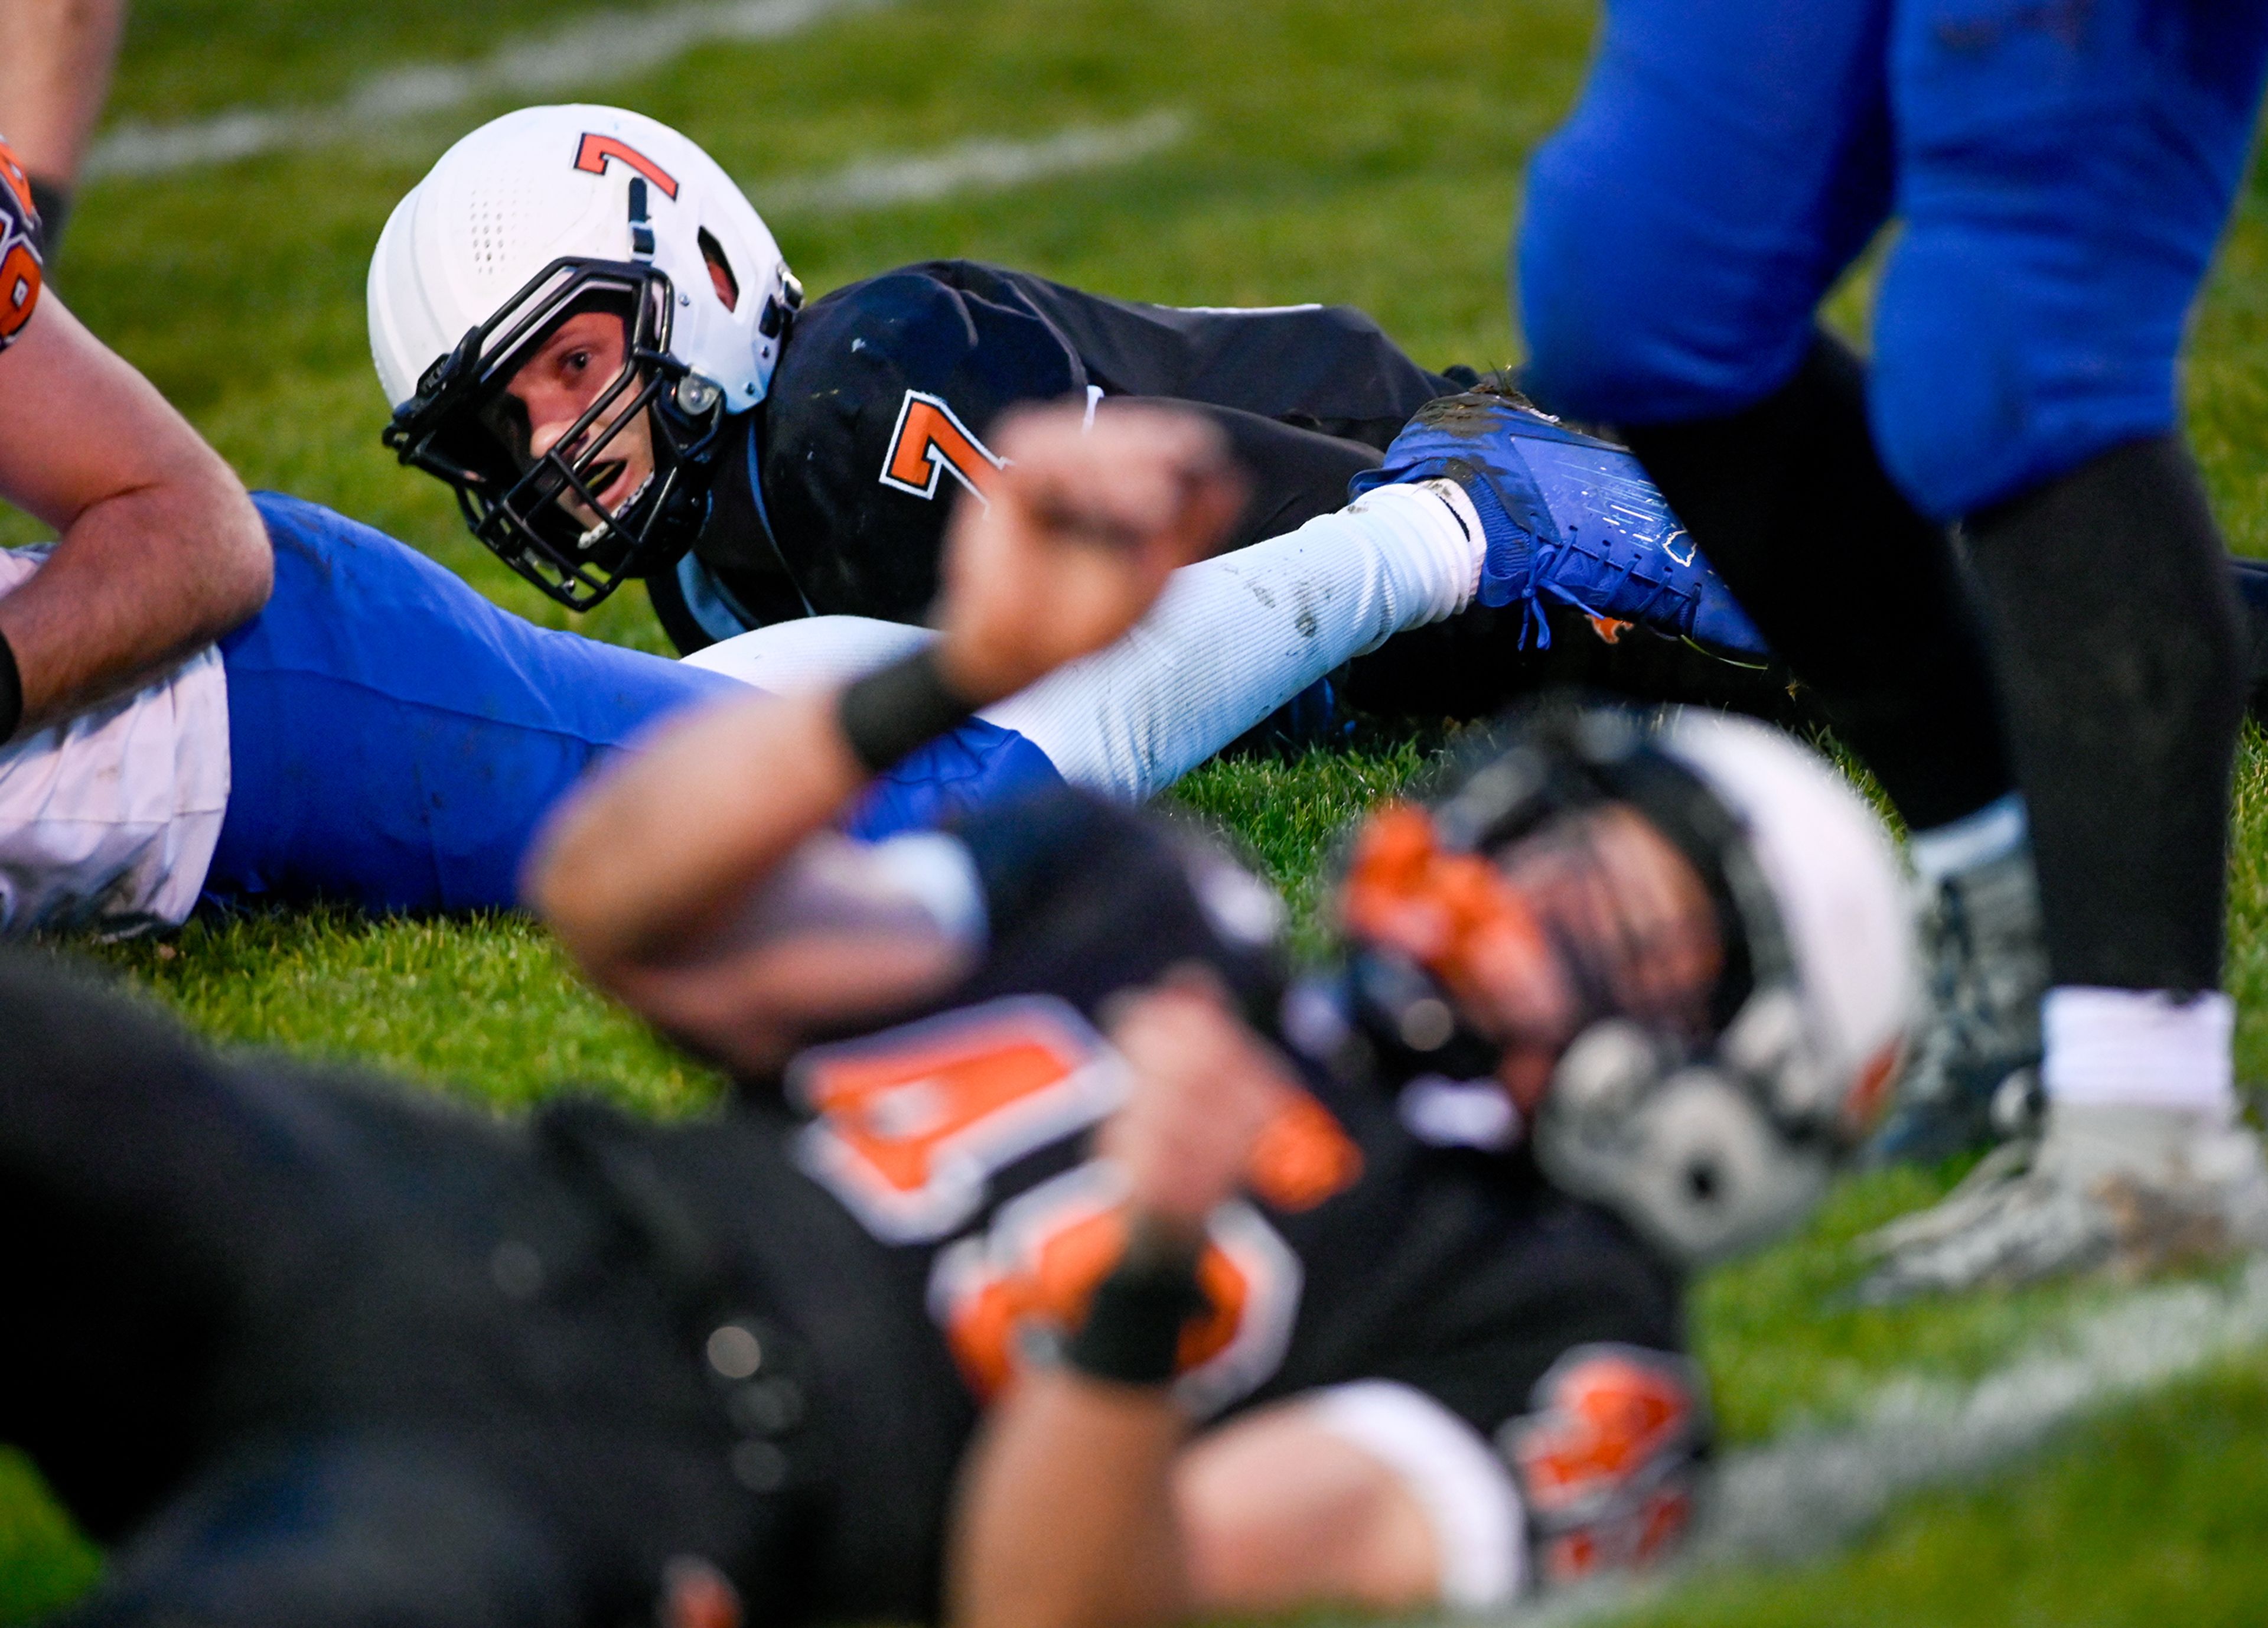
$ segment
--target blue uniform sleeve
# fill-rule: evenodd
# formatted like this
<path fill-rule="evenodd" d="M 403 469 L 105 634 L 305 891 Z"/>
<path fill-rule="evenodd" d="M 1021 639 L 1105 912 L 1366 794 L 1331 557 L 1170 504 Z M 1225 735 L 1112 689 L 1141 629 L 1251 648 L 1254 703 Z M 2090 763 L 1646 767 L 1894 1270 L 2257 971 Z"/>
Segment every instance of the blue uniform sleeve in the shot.
<path fill-rule="evenodd" d="M 1038 747 L 1017 732 L 981 720 L 972 720 L 954 733 L 927 744 L 876 780 L 845 827 L 851 836 L 875 841 L 903 832 L 943 825 L 976 811 L 1001 807 L 1046 789 L 1064 785 L 1053 764 Z"/>

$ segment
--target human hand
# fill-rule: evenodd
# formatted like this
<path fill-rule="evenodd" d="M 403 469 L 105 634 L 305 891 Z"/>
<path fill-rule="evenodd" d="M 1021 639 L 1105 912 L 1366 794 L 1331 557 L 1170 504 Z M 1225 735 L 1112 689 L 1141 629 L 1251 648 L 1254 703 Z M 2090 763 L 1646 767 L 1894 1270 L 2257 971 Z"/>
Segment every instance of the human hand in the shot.
<path fill-rule="evenodd" d="M 962 697 L 980 705 L 1012 694 L 1057 667 L 1111 644 L 1146 612 L 1175 568 L 1210 553 L 1240 512 L 1246 489 L 1216 429 L 1197 415 L 1160 406 L 1104 403 L 1086 426 L 1083 408 L 1066 403 L 1030 409 L 1008 417 L 993 439 L 1006 465 L 988 486 L 989 503 L 964 497 L 948 526 L 938 659 L 944 675 Z"/>
<path fill-rule="evenodd" d="M 1133 1092 L 1100 1133 L 1098 1150 L 1123 1168 L 1135 1223 L 1185 1241 L 1199 1235 L 1211 1212 L 1237 1191 L 1261 1134 L 1298 1087 L 1267 1047 L 1227 1006 L 1204 976 L 1187 973 L 1127 1000 L 1111 1026 L 1111 1041 L 1134 1074 Z"/>

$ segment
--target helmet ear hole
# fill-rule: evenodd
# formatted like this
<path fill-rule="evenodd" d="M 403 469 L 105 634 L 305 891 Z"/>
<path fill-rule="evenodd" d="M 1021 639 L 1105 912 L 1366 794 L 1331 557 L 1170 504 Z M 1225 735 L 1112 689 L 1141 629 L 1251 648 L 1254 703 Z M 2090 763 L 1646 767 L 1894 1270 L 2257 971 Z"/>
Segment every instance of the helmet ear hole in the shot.
<path fill-rule="evenodd" d="M 710 276 L 713 289 L 727 310 L 736 310 L 740 293 L 740 284 L 718 240 L 704 227 L 697 232 L 696 243 Z"/>

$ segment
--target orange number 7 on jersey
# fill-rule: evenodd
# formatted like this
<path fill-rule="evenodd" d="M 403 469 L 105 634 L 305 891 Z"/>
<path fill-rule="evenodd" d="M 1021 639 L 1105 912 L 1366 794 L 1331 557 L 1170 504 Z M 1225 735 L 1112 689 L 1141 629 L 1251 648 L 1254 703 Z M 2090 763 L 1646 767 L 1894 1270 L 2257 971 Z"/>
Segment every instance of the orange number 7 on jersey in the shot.
<path fill-rule="evenodd" d="M 909 389 L 905 394 L 879 478 L 883 484 L 925 499 L 935 499 L 941 474 L 947 473 L 982 501 L 987 497 L 992 476 L 1004 463 L 959 418 L 943 397 Z"/>

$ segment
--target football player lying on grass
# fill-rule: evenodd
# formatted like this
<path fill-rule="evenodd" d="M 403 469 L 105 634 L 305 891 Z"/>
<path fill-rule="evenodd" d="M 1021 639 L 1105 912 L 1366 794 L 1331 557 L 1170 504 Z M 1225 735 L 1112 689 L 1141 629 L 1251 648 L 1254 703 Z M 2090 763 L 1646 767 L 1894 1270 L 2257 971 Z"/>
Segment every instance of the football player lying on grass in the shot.
<path fill-rule="evenodd" d="M 946 512 L 956 495 L 984 492 L 1000 463 L 992 426 L 1011 406 L 1058 398 L 1167 397 L 1211 419 L 1252 477 L 1246 505 L 1219 545 L 1233 550 L 1335 511 L 1423 402 L 1475 382 L 1471 370 L 1422 371 L 1363 313 L 1344 307 L 1175 308 L 1101 298 L 1021 272 L 962 262 L 930 262 L 855 282 L 807 305 L 770 232 L 737 186 L 702 149 L 669 127 L 621 108 L 562 105 L 512 112 L 463 137 L 397 205 L 373 255 L 368 286 L 372 348 L 393 416 L 387 444 L 455 489 L 475 534 L 534 586 L 570 607 L 586 607 L 639 576 L 672 639 L 688 653 L 748 628 L 819 615 L 918 623 L 933 598 Z M 1545 681 L 1582 681 L 1651 698 L 1707 700 L 1776 717 L 1789 713 L 1786 677 L 1721 590 L 1633 458 L 1539 419 L 1519 446 L 1512 519 L 1532 530 L 1541 593 L 1485 591 L 1475 606 L 1354 662 L 1334 697 L 1374 713 L 1476 717 Z M 904 648 L 901 630 L 869 625 L 828 635 L 833 651 L 878 661 Z M 2239 582 L 2259 628 L 2255 673 L 2268 673 L 2268 570 L 2239 561 Z M 1276 726 L 1297 740 L 1328 728 L 1334 696 L 1318 689 Z M 1627 622 L 1670 638 L 1621 636 Z M 1812 517 L 1831 539 L 1836 516 Z"/>
<path fill-rule="evenodd" d="M 454 145 L 393 211 L 369 269 L 372 355 L 394 417 L 387 443 L 458 490 L 476 535 L 543 592 L 578 609 L 643 576 L 665 627 L 687 653 L 747 628 L 808 615 L 845 613 L 919 622 L 935 597 L 943 528 L 954 496 L 985 489 L 1000 460 L 986 438 L 1002 412 L 1017 402 L 1138 395 L 1175 397 L 1211 417 L 1256 480 L 1219 547 L 1241 547 L 1343 506 L 1347 487 L 1425 402 L 1470 383 L 1421 371 L 1361 312 L 1319 306 L 1189 310 L 1107 299 L 1027 274 L 963 262 L 928 262 L 851 284 L 808 306 L 764 221 L 715 161 L 675 129 L 619 108 L 575 105 L 525 108 L 482 125 Z"/>
<path fill-rule="evenodd" d="M 475 534 L 535 586 L 568 606 L 585 607 L 640 576 L 669 635 L 688 653 L 750 627 L 828 614 L 917 624 L 935 596 L 943 528 L 954 498 L 986 490 L 999 464 L 994 424 L 1014 405 L 1059 399 L 1168 398 L 1211 419 L 1252 477 L 1245 505 L 1217 546 L 1238 549 L 1336 511 L 1422 404 L 1476 382 L 1471 370 L 1422 371 L 1364 313 L 1344 307 L 1179 308 L 1106 298 L 1019 271 L 964 262 L 927 262 L 855 282 L 807 305 L 764 221 L 713 159 L 675 129 L 621 108 L 574 105 L 520 109 L 467 135 L 396 207 L 374 254 L 368 283 L 372 347 L 393 416 L 387 444 L 455 488 Z M 1484 608 L 1356 667 L 1352 699 L 1371 711 L 1484 715 L 1515 689 L 1550 677 L 1611 678 L 1655 695 L 1726 692 L 1754 706 L 1785 705 L 1785 686 L 1678 643 L 1632 638 L 1611 651 L 1591 634 L 1572 605 L 1748 652 L 1746 622 L 1701 622 L 1691 550 L 1675 549 L 1633 465 L 1540 422 L 1526 454 L 1576 554 L 1551 576 L 1569 594 L 1500 614 Z M 1542 549 L 1562 542 L 1550 515 L 1521 512 Z M 1550 654 L 1547 610 L 1573 634 Z M 875 652 L 895 650 L 894 630 L 868 629 Z M 1610 500 L 1624 484 L 1635 491 L 1627 513 Z M 1662 592 L 1631 595 L 1625 574 Z"/>
<path fill-rule="evenodd" d="M 1822 763 L 1761 726 L 1687 713 L 1650 733 L 1619 714 L 1566 714 L 1516 732 L 1442 804 L 1381 815 L 1354 851 L 1347 967 L 1285 999 L 1271 895 L 1192 835 L 1070 791 L 873 845 L 830 834 L 840 805 L 923 732 L 1115 637 L 1237 505 L 1219 446 L 1185 420 L 1138 412 L 1079 435 L 1077 416 L 1003 430 L 1016 454 L 990 510 L 964 509 L 938 646 L 841 692 L 734 703 L 683 720 L 565 812 L 536 866 L 537 894 L 605 977 L 740 1069 L 731 1109 L 709 1122 L 657 1126 L 571 1101 L 516 1125 L 276 1063 L 217 1063 L 177 1034 L 25 958 L 0 964 L 0 1226 L 33 1246 L 0 1256 L 0 1286 L 33 1335 L 0 1344 L 0 1425 L 113 1554 L 87 1622 L 306 1624 L 912 1620 L 1011 1624 L 1137 1623 L 1338 1600 L 1372 1610 L 1498 1607 L 1531 1586 L 1660 1554 L 1684 1521 L 1708 1428 L 1696 1371 L 1680 1352 L 1680 1269 L 1800 1215 L 1855 1131 L 1898 1040 L 1912 977 L 1896 867 L 1880 824 Z M 658 864 L 652 888 L 630 878 L 630 832 Z"/>
<path fill-rule="evenodd" d="M 509 907 L 531 832 L 576 777 L 669 712 L 740 688 L 796 689 L 869 668 L 932 636 L 902 625 L 829 616 L 757 630 L 679 664 L 534 626 L 498 608 L 416 551 L 311 503 L 264 493 L 254 498 L 274 554 L 270 601 L 188 670 L 118 704 L 122 723 L 105 731 L 34 729 L 0 755 L 0 932 L 83 924 L 112 932 L 180 923 L 202 894 L 224 901 L 332 898 L 372 910 L 432 911 Z M 1484 599 L 1528 616 L 1605 571 L 1629 615 L 1673 630 L 1702 616 L 1742 625 L 1705 578 L 1668 577 L 1646 564 L 1669 525 L 1656 505 L 1650 534 L 1593 522 L 1611 509 L 1640 514 L 1640 495 L 1594 490 L 1557 463 L 1548 484 L 1522 461 L 1539 446 L 1610 473 L 1617 454 L 1568 435 L 1500 396 L 1446 397 L 1410 425 L 1365 497 L 1287 534 L 1189 565 L 1130 638 L 973 718 L 891 769 L 847 820 L 850 830 L 877 836 L 1058 779 L 1133 799 L 1167 785 L 1353 656 Z M 0 396 L 35 384 L 21 344 L 0 363 Z M 36 556 L 9 556 L 0 567 L 39 584 Z M 1567 547 L 1538 547 L 1536 527 L 1564 524 Z M 1098 448 L 1108 446 L 1111 403 L 1094 420 Z M 33 311 L 18 331 L 36 335 L 46 316 Z"/>

